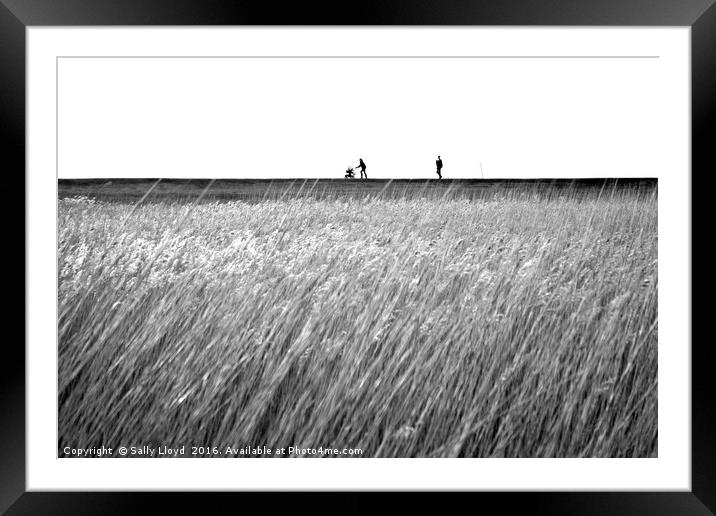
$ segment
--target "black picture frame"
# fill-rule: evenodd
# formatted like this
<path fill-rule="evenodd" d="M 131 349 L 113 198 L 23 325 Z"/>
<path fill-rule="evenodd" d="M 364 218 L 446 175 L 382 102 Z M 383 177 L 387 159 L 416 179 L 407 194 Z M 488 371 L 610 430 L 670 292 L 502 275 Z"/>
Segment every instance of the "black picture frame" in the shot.
<path fill-rule="evenodd" d="M 710 130 L 716 118 L 716 7 L 713 0 L 417 0 L 371 0 L 348 4 L 337 2 L 297 2 L 153 0 L 0 0 L 0 122 L 6 196 L 25 198 L 25 29 L 30 26 L 97 25 L 514 25 L 667 26 L 691 26 L 692 78 L 692 235 L 709 234 L 700 230 L 707 219 L 697 198 L 709 191 L 703 187 L 704 178 L 716 170 Z M 584 492 L 476 493 L 454 494 L 449 500 L 482 509 L 498 505 L 500 512 L 534 512 L 542 514 L 711 514 L 716 512 L 716 407 L 710 368 L 716 363 L 716 353 L 710 339 L 696 338 L 709 303 L 692 303 L 692 492 Z M 25 492 L 25 343 L 7 331 L 4 344 L 5 367 L 0 380 L 0 514 L 116 514 L 148 512 L 154 503 L 160 503 L 162 512 L 198 507 L 205 511 L 217 497 L 215 493 L 95 493 Z M 218 495 L 220 501 L 284 505 L 287 511 L 304 506 L 312 511 L 366 512 L 382 501 L 379 494 L 319 494 L 320 504 L 314 505 L 308 494 L 292 494 L 281 504 L 270 494 L 229 493 Z M 401 513 L 418 508 L 446 510 L 445 501 L 426 500 L 424 494 L 415 493 L 401 501 Z M 18 218 L 18 208 L 7 201 L 2 207 L 7 222 Z M 704 270 L 692 246 L 692 270 Z M 28 258 L 23 248 L 23 269 Z M 688 341 L 669 344 L 688 346 Z M 693 188 L 696 177 L 701 188 Z"/>

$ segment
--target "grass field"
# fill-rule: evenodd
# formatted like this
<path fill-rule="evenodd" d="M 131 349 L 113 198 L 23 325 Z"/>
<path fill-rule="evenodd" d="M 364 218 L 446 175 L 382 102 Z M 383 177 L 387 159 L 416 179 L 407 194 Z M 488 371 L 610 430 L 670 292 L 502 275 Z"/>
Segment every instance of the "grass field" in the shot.
<path fill-rule="evenodd" d="M 524 184 L 476 188 L 446 182 L 441 185 L 368 182 L 349 191 L 323 183 L 300 183 L 290 186 L 251 186 L 251 196 L 207 195 L 195 204 L 204 185 L 156 191 L 138 203 L 150 183 L 108 186 L 61 184 L 58 209 L 59 283 L 59 457 L 65 446 L 240 446 L 362 448 L 362 457 L 652 457 L 657 455 L 657 195 L 655 183 L 624 186 Z"/>

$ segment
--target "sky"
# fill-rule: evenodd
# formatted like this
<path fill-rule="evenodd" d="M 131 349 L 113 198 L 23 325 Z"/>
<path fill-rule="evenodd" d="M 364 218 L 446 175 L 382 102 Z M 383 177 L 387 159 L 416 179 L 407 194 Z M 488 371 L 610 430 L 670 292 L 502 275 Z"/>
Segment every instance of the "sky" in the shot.
<path fill-rule="evenodd" d="M 655 177 L 674 165 L 667 151 L 686 104 L 680 98 L 682 78 L 672 76 L 673 67 L 663 58 L 609 59 L 343 58 L 127 59 L 79 58 L 58 61 L 58 171 L 60 177 L 205 177 L 228 178 L 287 177 L 342 177 L 347 167 L 365 161 L 369 178 L 435 177 L 435 160 L 439 154 L 444 162 L 444 178 L 554 177 Z"/>

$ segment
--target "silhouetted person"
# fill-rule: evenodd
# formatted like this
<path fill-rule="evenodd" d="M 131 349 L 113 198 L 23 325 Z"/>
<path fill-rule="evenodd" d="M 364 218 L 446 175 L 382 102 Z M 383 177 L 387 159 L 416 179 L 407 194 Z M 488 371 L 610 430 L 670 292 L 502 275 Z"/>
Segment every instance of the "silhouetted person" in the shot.
<path fill-rule="evenodd" d="M 442 179 L 441 171 L 443 167 L 443 163 L 440 156 L 438 156 L 438 158 L 436 161 L 436 172 L 439 177 L 439 179 Z"/>
<path fill-rule="evenodd" d="M 359 159 L 359 164 L 358 166 L 360 169 L 361 178 L 364 178 L 364 176 L 367 180 L 367 175 L 366 168 L 367 168 L 364 162 L 361 157 L 361 159 Z"/>
<path fill-rule="evenodd" d="M 345 177 L 346 178 L 354 178 L 354 172 L 353 168 L 349 168 L 346 170 Z"/>

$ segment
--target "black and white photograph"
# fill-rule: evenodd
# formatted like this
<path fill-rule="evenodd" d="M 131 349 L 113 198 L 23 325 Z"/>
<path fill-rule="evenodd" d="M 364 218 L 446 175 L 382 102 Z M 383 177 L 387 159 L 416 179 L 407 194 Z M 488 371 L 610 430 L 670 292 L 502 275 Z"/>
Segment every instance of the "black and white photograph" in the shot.
<path fill-rule="evenodd" d="M 643 152 L 663 136 L 658 127 L 644 128 L 644 117 L 653 117 L 654 94 L 637 94 L 636 75 L 652 68 L 656 55 L 589 59 L 490 59 L 480 57 L 320 56 L 300 58 L 66 58 L 58 66 L 58 456 L 63 457 L 536 457 L 648 458 L 658 456 L 658 293 L 657 166 Z M 616 84 L 604 73 L 612 68 L 632 85 Z"/>

